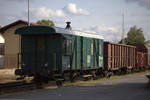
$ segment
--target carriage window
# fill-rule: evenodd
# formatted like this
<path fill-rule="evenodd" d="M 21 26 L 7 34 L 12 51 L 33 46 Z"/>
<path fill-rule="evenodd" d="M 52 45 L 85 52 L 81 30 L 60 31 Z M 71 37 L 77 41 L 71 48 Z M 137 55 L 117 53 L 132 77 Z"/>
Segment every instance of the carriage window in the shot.
<path fill-rule="evenodd" d="M 65 40 L 63 44 L 63 53 L 67 55 L 71 55 L 72 53 L 72 40 Z"/>
<path fill-rule="evenodd" d="M 100 43 L 99 46 L 99 55 L 102 55 L 102 48 Z"/>
<path fill-rule="evenodd" d="M 91 55 L 93 55 L 93 43 L 91 43 Z"/>

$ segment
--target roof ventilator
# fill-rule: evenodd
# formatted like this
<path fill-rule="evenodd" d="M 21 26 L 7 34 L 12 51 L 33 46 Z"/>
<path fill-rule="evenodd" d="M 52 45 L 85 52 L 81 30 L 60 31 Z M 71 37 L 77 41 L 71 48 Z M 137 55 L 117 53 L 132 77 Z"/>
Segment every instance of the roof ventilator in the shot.
<path fill-rule="evenodd" d="M 70 26 L 71 22 L 66 22 L 66 24 L 67 24 L 65 29 L 67 29 L 72 30 L 71 25 Z"/>

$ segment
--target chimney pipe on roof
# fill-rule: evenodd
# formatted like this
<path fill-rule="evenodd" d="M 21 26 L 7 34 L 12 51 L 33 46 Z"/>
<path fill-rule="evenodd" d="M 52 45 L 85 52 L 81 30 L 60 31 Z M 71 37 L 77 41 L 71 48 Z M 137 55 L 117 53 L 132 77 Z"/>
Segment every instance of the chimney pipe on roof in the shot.
<path fill-rule="evenodd" d="M 66 22 L 66 24 L 67 24 L 65 29 L 67 29 L 71 30 L 72 29 L 70 24 L 72 23 L 70 22 Z"/>

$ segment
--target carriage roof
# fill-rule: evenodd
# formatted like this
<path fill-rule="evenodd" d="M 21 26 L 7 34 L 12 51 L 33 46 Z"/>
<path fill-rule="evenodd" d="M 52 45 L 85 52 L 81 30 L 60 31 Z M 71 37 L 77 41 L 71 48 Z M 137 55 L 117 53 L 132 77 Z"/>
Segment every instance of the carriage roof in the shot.
<path fill-rule="evenodd" d="M 80 31 L 76 30 L 72 30 L 58 27 L 52 26 L 54 27 L 46 26 L 25 26 L 27 27 L 23 27 L 16 29 L 15 34 L 26 35 L 33 35 L 48 34 L 46 35 L 51 34 L 56 34 L 54 33 L 64 34 L 73 35 L 87 37 L 92 38 L 103 39 L 103 37 L 98 34 L 89 32 Z"/>

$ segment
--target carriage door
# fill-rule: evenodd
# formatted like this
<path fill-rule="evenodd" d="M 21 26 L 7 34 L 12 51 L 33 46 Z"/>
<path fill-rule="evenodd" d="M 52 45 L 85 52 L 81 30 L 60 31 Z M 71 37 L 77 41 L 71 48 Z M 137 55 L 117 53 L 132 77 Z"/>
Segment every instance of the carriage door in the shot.
<path fill-rule="evenodd" d="M 45 44 L 45 40 L 44 36 L 41 36 L 37 38 L 37 45 L 36 58 L 35 57 L 36 61 L 36 66 L 38 71 L 39 70 L 40 72 L 40 68 L 42 68 L 44 66 L 45 62 L 45 47 L 46 49 Z"/>
<path fill-rule="evenodd" d="M 61 48 L 61 43 L 60 39 L 61 41 L 60 35 L 56 34 L 51 34 L 53 35 L 50 35 L 46 37 L 47 39 L 46 43 L 47 41 L 46 48 L 46 59 L 48 62 L 48 66 L 50 71 L 56 71 L 61 70 L 61 56 L 62 58 L 61 53 L 62 52 L 60 48 Z"/>

